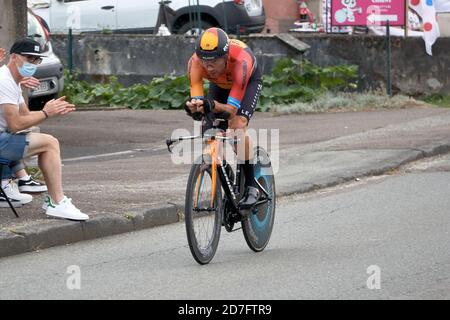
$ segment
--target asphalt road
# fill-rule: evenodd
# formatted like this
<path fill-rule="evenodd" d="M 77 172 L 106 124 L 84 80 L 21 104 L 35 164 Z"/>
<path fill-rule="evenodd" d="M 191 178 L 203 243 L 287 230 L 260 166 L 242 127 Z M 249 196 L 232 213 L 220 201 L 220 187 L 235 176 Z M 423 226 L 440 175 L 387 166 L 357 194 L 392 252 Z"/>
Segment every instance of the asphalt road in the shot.
<path fill-rule="evenodd" d="M 201 267 L 192 259 L 186 241 L 184 225 L 180 223 L 133 233 L 44 250 L 39 252 L 0 259 L 0 299 L 450 299 L 450 220 L 448 216 L 450 205 L 450 155 L 415 163 L 392 175 L 366 179 L 334 188 L 306 195 L 286 198 L 279 202 L 273 236 L 266 250 L 258 255 L 248 249 L 241 233 L 223 234 L 217 253 L 211 264 Z"/>
<path fill-rule="evenodd" d="M 51 134 L 59 139 L 61 146 L 61 152 L 63 161 L 76 158 L 96 156 L 139 149 L 145 150 L 144 155 L 166 154 L 165 142 L 176 129 L 184 129 L 192 133 L 194 132 L 193 121 L 185 115 L 184 111 L 150 110 L 119 110 L 115 111 L 78 111 L 63 117 L 52 118 L 40 124 L 40 132 Z M 448 109 L 430 108 L 413 108 L 401 110 L 381 110 L 370 112 L 350 112 L 298 115 L 293 114 L 279 116 L 269 113 L 257 112 L 250 123 L 250 128 L 261 129 L 280 129 L 280 148 L 320 142 L 384 127 L 448 113 Z M 123 158 L 124 154 L 120 154 L 118 158 Z M 103 162 L 104 157 L 98 159 Z"/>
<path fill-rule="evenodd" d="M 178 165 L 172 162 L 174 154 L 169 154 L 164 142 L 176 129 L 183 128 L 189 133 L 194 133 L 193 122 L 180 111 L 144 110 L 117 110 L 113 111 L 85 111 L 75 112 L 64 117 L 50 119 L 40 125 L 41 132 L 54 134 L 60 141 L 63 163 L 63 181 L 64 191 L 82 211 L 90 215 L 93 224 L 99 215 L 120 216 L 138 213 L 156 207 L 183 204 L 187 179 L 190 168 L 189 164 Z M 280 193 L 300 193 L 346 181 L 353 178 L 383 172 L 425 154 L 429 156 L 449 150 L 449 137 L 450 111 L 443 108 L 411 108 L 399 110 L 382 110 L 370 112 L 349 112 L 301 115 L 290 115 L 278 116 L 267 113 L 257 113 L 251 123 L 251 128 L 279 131 L 279 145 L 271 139 L 268 150 L 275 170 L 280 169 L 277 175 L 277 188 Z M 0 231 L 20 228 L 35 228 L 37 222 L 50 223 L 41 208 L 44 195 L 36 195 L 31 203 L 19 209 L 20 220 L 6 210 L 0 216 Z M 21 234 L 36 233 L 35 229 L 17 230 Z M 37 242 L 28 242 L 33 249 L 41 245 Z M 279 155 L 275 151 L 279 146 Z"/>

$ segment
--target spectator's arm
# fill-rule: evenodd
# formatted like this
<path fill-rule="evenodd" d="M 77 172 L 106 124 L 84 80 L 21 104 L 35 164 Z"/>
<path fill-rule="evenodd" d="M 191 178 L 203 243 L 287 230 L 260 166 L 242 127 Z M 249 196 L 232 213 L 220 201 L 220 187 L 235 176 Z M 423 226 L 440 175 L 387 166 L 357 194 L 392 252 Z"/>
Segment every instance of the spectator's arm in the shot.
<path fill-rule="evenodd" d="M 48 117 L 58 116 L 67 114 L 75 110 L 75 106 L 69 102 L 65 101 L 65 97 L 59 97 L 61 98 L 51 100 L 47 102 L 41 111 L 31 111 L 25 115 L 20 114 L 19 108 L 17 108 L 17 105 L 11 104 L 3 104 L 3 111 L 6 122 L 8 127 L 11 132 L 15 133 L 19 131 L 27 129 L 31 127 L 40 123 Z"/>
<path fill-rule="evenodd" d="M 34 89 L 38 87 L 40 83 L 41 82 L 37 79 L 33 77 L 25 77 L 20 81 L 20 85 L 26 88 L 30 89 Z"/>
<path fill-rule="evenodd" d="M 16 105 L 10 104 L 3 104 L 3 111 L 4 115 L 9 131 L 15 133 L 19 131 L 27 129 L 33 126 L 42 122 L 46 117 L 43 112 L 31 112 L 27 115 L 21 115 Z"/>
<path fill-rule="evenodd" d="M 4 60 L 5 56 L 5 50 L 2 48 L 0 48 L 0 63 Z"/>
<path fill-rule="evenodd" d="M 30 114 L 30 111 L 28 106 L 26 105 L 28 104 L 23 103 L 21 105 L 20 103 L 19 110 L 19 114 L 22 115 L 26 115 Z"/>

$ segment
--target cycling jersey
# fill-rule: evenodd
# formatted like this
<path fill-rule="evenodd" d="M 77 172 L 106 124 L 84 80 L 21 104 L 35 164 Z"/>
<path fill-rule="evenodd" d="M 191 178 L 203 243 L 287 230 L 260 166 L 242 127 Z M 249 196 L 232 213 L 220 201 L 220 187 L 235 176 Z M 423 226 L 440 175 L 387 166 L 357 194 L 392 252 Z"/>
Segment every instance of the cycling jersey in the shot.
<path fill-rule="evenodd" d="M 250 48 L 246 44 L 241 41 L 232 39 L 229 43 L 229 50 L 226 70 L 223 74 L 216 78 L 209 77 L 206 70 L 203 66 L 200 60 L 194 52 L 188 64 L 188 75 L 190 83 L 190 88 L 191 98 L 204 98 L 203 80 L 205 79 L 216 85 L 222 89 L 229 90 L 229 94 L 226 103 L 238 109 L 241 109 L 241 104 L 245 95 L 248 83 L 253 74 L 256 69 L 256 59 Z"/>

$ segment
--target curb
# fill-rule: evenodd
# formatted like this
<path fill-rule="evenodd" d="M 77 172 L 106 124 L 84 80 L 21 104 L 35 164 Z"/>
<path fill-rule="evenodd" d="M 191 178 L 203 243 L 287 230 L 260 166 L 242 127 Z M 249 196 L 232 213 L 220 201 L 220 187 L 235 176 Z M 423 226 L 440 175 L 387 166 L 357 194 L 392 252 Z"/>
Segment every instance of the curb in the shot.
<path fill-rule="evenodd" d="M 384 175 L 388 172 L 395 170 L 409 163 L 426 158 L 433 157 L 438 155 L 450 153 L 450 144 L 443 144 L 430 147 L 423 150 L 410 150 L 405 152 L 405 156 L 396 163 L 385 165 L 381 164 L 381 167 L 362 170 L 359 172 L 354 171 L 340 177 L 331 177 L 331 179 L 321 179 L 324 181 L 318 181 L 315 183 L 305 183 L 298 185 L 291 185 L 289 191 L 285 191 L 277 192 L 277 197 L 284 197 L 307 193 L 323 189 L 337 186 L 359 178 Z"/>
<path fill-rule="evenodd" d="M 52 220 L 41 222 L 35 225 L 7 229 L 0 231 L 0 258 L 62 245 L 109 236 L 146 229 L 183 221 L 183 205 L 172 203 L 151 208 L 138 213 L 110 214 L 100 214 L 85 222 L 76 223 L 63 220 Z M 424 150 L 407 150 L 403 158 L 394 163 L 385 165 L 381 164 L 378 168 L 368 168 L 349 172 L 341 177 L 334 176 L 316 182 L 290 186 L 288 192 L 279 192 L 277 196 L 282 197 L 314 191 L 338 185 L 361 177 L 381 175 L 414 161 L 450 152 L 450 144 L 443 144 L 431 147 Z"/>
<path fill-rule="evenodd" d="M 0 232 L 0 257 L 4 257 L 43 249 L 88 240 L 130 232 L 136 231 L 168 224 L 179 222 L 180 220 L 179 206 L 173 204 L 155 207 L 142 212 L 118 215 L 112 214 L 100 214 L 85 222 L 81 222 L 77 223 L 69 221 L 52 219 L 52 220 L 41 222 L 34 225 L 6 229 Z"/>

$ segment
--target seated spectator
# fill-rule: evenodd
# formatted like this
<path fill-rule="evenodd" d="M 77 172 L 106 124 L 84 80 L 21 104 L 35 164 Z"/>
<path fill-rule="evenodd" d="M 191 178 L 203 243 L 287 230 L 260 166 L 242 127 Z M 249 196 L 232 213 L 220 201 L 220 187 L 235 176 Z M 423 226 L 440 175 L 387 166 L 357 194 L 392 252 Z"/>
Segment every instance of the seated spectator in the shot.
<path fill-rule="evenodd" d="M 8 63 L 0 68 L 0 157 L 14 161 L 37 155 L 39 168 L 42 172 L 48 188 L 48 195 L 45 201 L 46 214 L 49 216 L 81 221 L 89 219 L 88 215 L 83 213 L 71 203 L 71 199 L 65 196 L 62 187 L 62 170 L 59 145 L 58 140 L 51 135 L 39 133 L 23 131 L 42 122 L 50 117 L 62 116 L 75 111 L 75 106 L 66 101 L 64 97 L 53 99 L 46 103 L 41 111 L 30 111 L 26 105 L 22 95 L 20 84 L 24 79 L 32 77 L 43 56 L 39 43 L 28 38 L 15 42 L 10 50 L 10 57 Z"/>
<path fill-rule="evenodd" d="M 36 180 L 26 172 L 23 161 L 18 162 L 12 162 L 11 167 L 15 173 L 15 177 L 18 178 L 18 186 L 12 178 L 11 170 L 4 170 L 3 173 L 1 185 L 10 201 L 18 202 L 23 205 L 32 201 L 32 196 L 27 194 L 23 194 L 20 192 L 34 193 L 47 191 L 46 185 Z M 38 79 L 30 78 L 26 78 L 20 82 L 21 84 L 28 88 L 35 88 L 39 83 Z M 0 207 L 4 207 L 9 206 L 3 196 L 4 195 L 0 195 Z M 0 65 L 5 57 L 5 50 L 0 47 Z"/>

